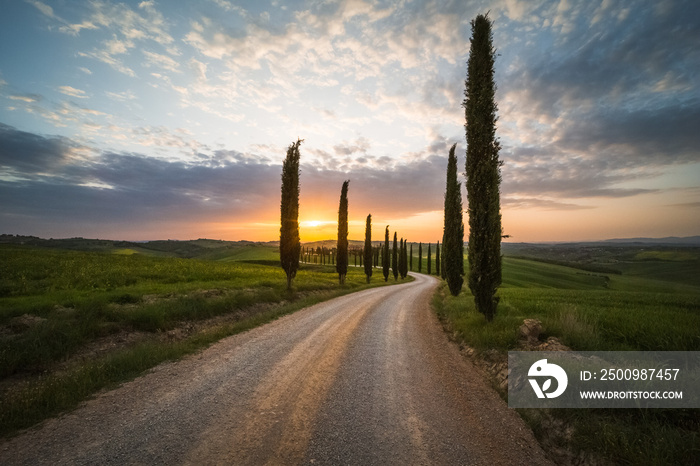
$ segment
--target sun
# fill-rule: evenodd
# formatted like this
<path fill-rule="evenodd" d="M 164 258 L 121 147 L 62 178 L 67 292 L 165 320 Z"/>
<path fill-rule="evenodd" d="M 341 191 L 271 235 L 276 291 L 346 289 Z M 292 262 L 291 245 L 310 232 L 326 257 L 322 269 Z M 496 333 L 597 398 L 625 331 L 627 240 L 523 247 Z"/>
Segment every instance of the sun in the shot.
<path fill-rule="evenodd" d="M 317 227 L 318 227 L 324 222 L 318 221 L 309 221 L 305 222 L 306 226 L 314 228 Z"/>

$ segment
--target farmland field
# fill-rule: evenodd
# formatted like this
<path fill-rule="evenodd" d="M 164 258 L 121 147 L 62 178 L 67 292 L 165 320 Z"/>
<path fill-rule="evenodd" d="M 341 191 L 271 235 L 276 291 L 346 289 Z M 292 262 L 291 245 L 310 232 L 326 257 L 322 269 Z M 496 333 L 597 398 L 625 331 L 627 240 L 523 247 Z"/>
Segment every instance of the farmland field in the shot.
<path fill-rule="evenodd" d="M 279 254 L 274 245 L 246 243 L 162 242 L 118 244 L 87 240 L 59 243 L 72 249 L 57 249 L 55 244 L 0 244 L 0 405 L 0 434 L 5 435 L 72 406 L 96 391 L 132 377 L 165 360 L 177 358 L 220 339 L 319 301 L 368 287 L 362 268 L 350 268 L 344 287 L 340 287 L 334 267 L 302 264 L 291 292 L 287 290 L 284 271 L 278 266 Z M 384 285 L 376 274 L 371 286 Z"/>
<path fill-rule="evenodd" d="M 599 248 L 595 254 L 583 247 L 529 249 L 529 257 L 524 258 L 520 249 L 518 257 L 503 257 L 503 283 L 497 294 L 501 297 L 497 317 L 489 324 L 475 309 L 472 297 L 466 285 L 460 297 L 452 297 L 444 285 L 436 296 L 435 306 L 445 325 L 459 342 L 474 349 L 477 359 L 504 359 L 508 350 L 518 350 L 517 330 L 526 318 L 540 319 L 543 328 L 542 341 L 554 336 L 573 350 L 586 351 L 700 351 L 700 262 L 697 248 L 646 248 L 634 247 Z M 692 410 L 560 409 L 551 411 L 521 410 L 543 444 L 555 449 L 562 446 L 574 451 L 592 453 L 616 464 L 697 464 L 700 459 L 700 410 Z"/>

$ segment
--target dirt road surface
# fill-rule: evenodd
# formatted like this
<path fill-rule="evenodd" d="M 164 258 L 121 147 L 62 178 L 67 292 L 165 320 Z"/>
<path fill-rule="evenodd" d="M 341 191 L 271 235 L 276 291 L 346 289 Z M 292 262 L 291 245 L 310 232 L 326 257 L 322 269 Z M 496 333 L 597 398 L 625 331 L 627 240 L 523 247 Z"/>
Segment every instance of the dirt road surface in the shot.
<path fill-rule="evenodd" d="M 428 303 L 438 281 L 425 275 L 415 275 L 415 282 L 366 290 L 313 306 L 252 330 L 223 340 L 198 354 L 175 363 L 162 364 L 146 375 L 84 403 L 79 409 L 0 443 L 0 464 L 348 464 L 359 465 L 392 464 L 527 465 L 550 464 L 531 433 L 519 418 L 480 377 L 478 372 L 446 337 Z"/>

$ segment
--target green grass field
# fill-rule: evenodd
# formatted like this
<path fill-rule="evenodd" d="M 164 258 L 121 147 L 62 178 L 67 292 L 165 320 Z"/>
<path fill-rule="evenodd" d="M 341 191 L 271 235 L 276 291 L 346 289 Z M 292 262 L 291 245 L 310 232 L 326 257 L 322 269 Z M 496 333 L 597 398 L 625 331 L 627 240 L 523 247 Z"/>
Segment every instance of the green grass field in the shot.
<path fill-rule="evenodd" d="M 363 269 L 350 267 L 344 286 L 340 287 L 334 267 L 302 264 L 291 292 L 286 289 L 285 273 L 278 264 L 279 254 L 274 246 L 255 244 L 226 244 L 218 247 L 165 242 L 155 245 L 159 252 L 143 251 L 131 244 L 126 247 L 89 243 L 89 251 L 57 249 L 13 244 L 0 244 L 0 410 L 0 435 L 6 435 L 71 407 L 96 391 L 128 379 L 165 360 L 181 357 L 224 337 L 261 324 L 290 312 L 326 299 L 368 287 Z M 172 250 L 186 256 L 196 251 L 197 259 L 174 258 Z M 376 274 L 370 286 L 381 286 L 385 284 Z"/>
<path fill-rule="evenodd" d="M 622 351 L 627 350 L 658 351 L 700 351 L 700 287 L 689 284 L 700 274 L 697 259 L 693 254 L 681 255 L 656 254 L 651 251 L 636 259 L 625 262 L 621 273 L 607 274 L 533 260 L 508 257 L 503 258 L 503 283 L 498 293 L 501 298 L 496 319 L 490 324 L 475 309 L 472 297 L 466 285 L 460 297 L 451 297 L 444 284 L 436 295 L 435 306 L 439 315 L 456 334 L 457 338 L 481 354 L 493 349 L 502 354 L 518 348 L 517 330 L 525 318 L 539 319 L 543 324 L 542 340 L 554 335 L 572 349 L 583 351 Z M 616 464 L 700 464 L 700 410 L 591 410 L 558 409 L 545 413 L 534 410 L 522 410 L 523 415 L 530 423 L 542 442 L 550 433 L 543 426 L 552 418 L 574 426 L 571 438 L 559 438 L 568 448 L 593 452 Z M 650 259 L 659 272 L 651 270 Z"/>

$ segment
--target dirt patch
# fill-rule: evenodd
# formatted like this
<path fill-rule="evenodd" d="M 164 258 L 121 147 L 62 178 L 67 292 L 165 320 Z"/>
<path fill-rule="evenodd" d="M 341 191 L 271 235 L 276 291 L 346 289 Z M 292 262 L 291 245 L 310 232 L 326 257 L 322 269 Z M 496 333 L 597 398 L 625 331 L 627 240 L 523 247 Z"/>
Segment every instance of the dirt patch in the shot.
<path fill-rule="evenodd" d="M 47 319 L 31 314 L 24 314 L 10 319 L 7 325 L 0 326 L 0 336 L 6 336 L 21 333 L 46 321 Z"/>

